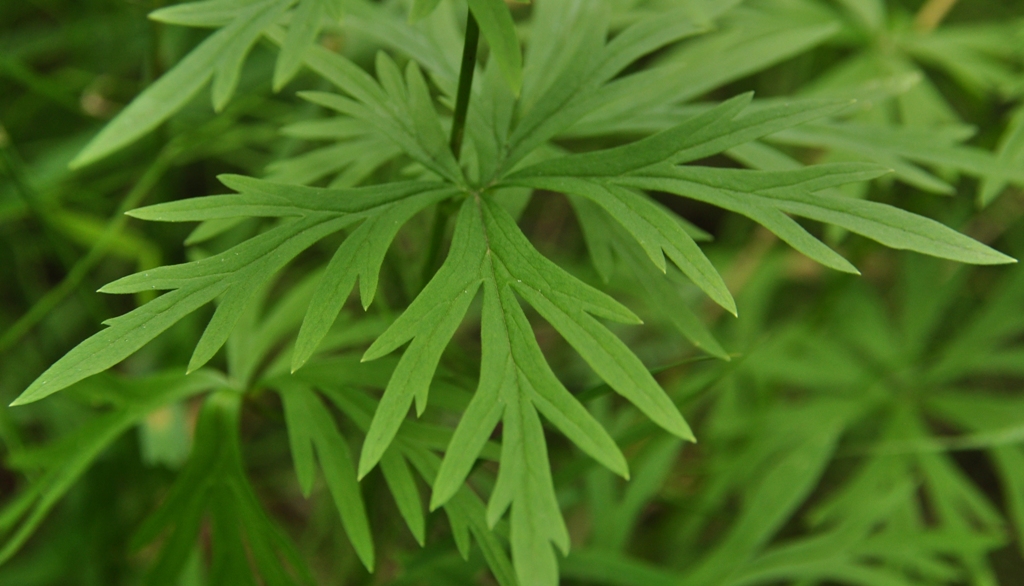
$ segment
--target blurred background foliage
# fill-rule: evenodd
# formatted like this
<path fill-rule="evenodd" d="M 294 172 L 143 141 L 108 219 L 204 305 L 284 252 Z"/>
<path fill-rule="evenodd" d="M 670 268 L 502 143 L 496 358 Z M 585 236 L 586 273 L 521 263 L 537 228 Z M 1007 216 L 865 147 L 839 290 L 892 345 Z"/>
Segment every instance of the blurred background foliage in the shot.
<path fill-rule="evenodd" d="M 662 201 L 715 239 L 703 245 L 737 297 L 741 317 L 723 316 L 682 283 L 665 296 L 619 286 L 628 265 L 594 268 L 568 199 L 533 198 L 520 223 L 541 251 L 627 302 L 651 327 L 618 332 L 648 364 L 694 426 L 700 443 L 684 447 L 599 386 L 580 360 L 542 323 L 536 333 L 556 370 L 614 436 L 629 458 L 634 478 L 625 483 L 554 435 L 549 441 L 555 480 L 574 546 L 562 569 L 564 584 L 658 585 L 839 584 L 1024 584 L 1024 272 L 1015 266 L 974 268 L 893 251 L 834 229 L 825 236 L 864 272 L 861 277 L 829 272 L 784 247 L 751 220 L 671 197 Z M 139 224 L 122 212 L 143 205 L 222 192 L 215 176 L 228 172 L 319 185 L 353 183 L 398 168 L 342 165 L 353 146 L 302 123 L 325 116 L 295 91 L 327 87 L 306 70 L 280 92 L 271 91 L 276 49 L 269 41 L 255 46 L 233 100 L 215 114 L 204 91 L 138 144 L 74 172 L 67 165 L 104 123 L 196 46 L 207 32 L 147 20 L 160 0 L 21 0 L 0 3 L 0 400 L 10 402 L 47 366 L 109 319 L 147 299 L 94 294 L 101 285 L 127 273 L 208 254 L 247 237 L 256 226 L 207 226 L 207 235 L 174 224 Z M 280 400 L 256 385 L 239 405 L 201 410 L 197 396 L 226 383 L 211 372 L 179 378 L 208 314 L 200 310 L 118 368 L 32 407 L 1 410 L 0 527 L 0 583 L 13 585 L 244 584 L 253 580 L 204 563 L 220 533 L 197 526 L 199 537 L 184 550 L 181 576 L 160 575 L 169 544 L 141 522 L 172 500 L 173 485 L 205 459 L 190 453 L 197 433 L 219 446 L 210 467 L 253 498 L 233 516 L 209 521 L 243 526 L 251 556 L 260 538 L 305 562 L 319 584 L 488 584 L 494 581 L 476 545 L 464 562 L 449 527 L 434 512 L 425 517 L 425 547 L 408 530 L 378 471 L 361 483 L 378 549 L 376 574 L 367 573 L 343 533 L 328 490 L 318 484 L 306 501 L 292 471 Z M 856 113 L 841 123 L 813 123 L 731 151 L 711 164 L 763 166 L 773 161 L 877 161 L 896 170 L 895 177 L 842 189 L 845 195 L 889 202 L 944 222 L 1019 259 L 1024 252 L 1024 193 L 990 170 L 1024 163 L 1024 6 L 1018 0 L 746 0 L 716 19 L 714 31 L 652 56 L 636 67 L 664 66 L 676 76 L 672 108 L 652 108 L 650 119 L 622 114 L 664 98 L 640 95 L 582 121 L 560 143 L 567 148 L 590 148 L 598 136 L 638 137 L 695 102 L 724 99 L 751 89 L 761 98 L 814 95 L 859 98 Z M 432 268 L 421 246 L 431 231 L 431 217 L 417 218 L 403 231 L 385 266 L 383 304 L 401 308 Z M 324 30 L 320 42 L 370 70 L 377 49 L 395 50 L 380 28 L 346 20 Z M 236 348 L 230 384 L 250 384 L 255 368 L 271 370 L 283 334 L 252 320 L 258 348 Z M 717 335 L 725 361 L 708 357 L 681 338 L 671 308 L 688 301 Z M 373 340 L 390 318 L 386 308 L 364 318 L 353 308 L 332 342 L 342 350 Z M 474 378 L 472 331 L 445 357 L 454 381 Z M 301 258 L 281 279 L 295 283 L 326 258 L 326 245 Z M 620 18 L 687 2 L 615 0 Z M 353 367 L 350 384 L 379 390 L 381 375 Z M 405 23 L 404 3 L 383 2 L 379 18 Z M 528 37 L 530 6 L 513 10 Z M 359 428 L 358 408 L 336 405 Z M 267 307 L 288 305 L 269 290 Z M 485 489 L 489 463 L 473 481 Z"/>

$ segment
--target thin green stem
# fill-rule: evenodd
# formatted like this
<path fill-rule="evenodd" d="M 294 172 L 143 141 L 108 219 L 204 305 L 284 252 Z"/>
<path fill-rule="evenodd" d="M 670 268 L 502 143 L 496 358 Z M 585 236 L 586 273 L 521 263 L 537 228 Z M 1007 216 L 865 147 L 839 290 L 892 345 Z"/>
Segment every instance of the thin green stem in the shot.
<path fill-rule="evenodd" d="M 456 104 L 450 140 L 451 149 L 457 161 L 460 157 L 473 78 L 476 64 L 476 58 L 479 41 L 479 28 L 476 20 L 471 11 L 468 12 L 464 49 L 457 92 Z"/>

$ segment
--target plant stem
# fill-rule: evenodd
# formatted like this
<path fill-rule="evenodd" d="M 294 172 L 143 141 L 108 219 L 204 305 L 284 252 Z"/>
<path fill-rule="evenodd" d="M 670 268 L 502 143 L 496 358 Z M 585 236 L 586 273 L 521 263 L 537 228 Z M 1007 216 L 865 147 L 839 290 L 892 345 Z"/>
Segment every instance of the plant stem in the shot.
<path fill-rule="evenodd" d="M 479 28 L 476 20 L 470 10 L 467 17 L 466 34 L 454 115 L 454 119 L 450 139 L 450 147 L 457 161 L 460 157 L 466 119 L 476 61 L 476 57 L 479 41 Z"/>
<path fill-rule="evenodd" d="M 914 25 L 917 30 L 923 32 L 929 32 L 935 29 L 939 25 L 949 12 L 956 4 L 958 0 L 928 0 L 921 8 L 918 12 L 914 21 Z"/>

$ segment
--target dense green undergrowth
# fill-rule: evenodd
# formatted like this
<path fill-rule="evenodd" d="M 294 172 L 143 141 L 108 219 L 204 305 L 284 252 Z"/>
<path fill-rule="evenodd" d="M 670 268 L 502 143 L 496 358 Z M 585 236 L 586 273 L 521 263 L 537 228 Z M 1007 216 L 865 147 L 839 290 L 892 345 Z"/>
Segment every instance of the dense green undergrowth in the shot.
<path fill-rule="evenodd" d="M 5 463 L 0 476 L 0 584 L 292 585 L 307 584 L 905 585 L 1015 584 L 1024 579 L 1024 274 L 1014 264 L 1024 251 L 1024 13 L 1014 2 L 939 0 L 394 0 L 208 0 L 187 3 L 43 0 L 0 5 L 0 273 L 0 392 L 12 406 L 0 414 Z"/>

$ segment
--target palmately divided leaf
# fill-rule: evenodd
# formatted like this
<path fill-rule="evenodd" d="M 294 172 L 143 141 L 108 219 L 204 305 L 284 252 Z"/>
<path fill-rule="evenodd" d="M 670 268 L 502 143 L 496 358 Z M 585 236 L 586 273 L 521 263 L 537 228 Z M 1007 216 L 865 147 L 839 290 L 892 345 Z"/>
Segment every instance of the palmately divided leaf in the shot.
<path fill-rule="evenodd" d="M 384 103 L 378 102 L 368 106 L 336 94 L 324 92 L 301 92 L 300 96 L 309 101 L 344 114 L 369 121 L 387 138 L 412 158 L 440 176 L 456 184 L 463 183 L 462 173 L 447 147 L 441 149 L 431 140 L 425 145 L 412 127 L 412 122 L 408 116 L 401 115 L 391 109 L 405 108 L 405 105 L 395 106 L 386 105 L 391 99 Z"/>
<path fill-rule="evenodd" d="M 375 294 L 380 268 L 387 250 L 398 231 L 412 216 L 432 203 L 451 195 L 452 191 L 440 189 L 428 192 L 394 203 L 376 215 L 364 221 L 345 241 L 338 249 L 329 263 L 311 301 L 298 336 L 292 359 L 292 371 L 297 370 L 308 360 L 335 320 L 358 278 L 360 286 L 360 296 L 364 310 L 368 307 Z"/>
<path fill-rule="evenodd" d="M 426 193 L 418 196 L 424 206 L 449 193 L 432 184 L 419 183 L 348 190 L 330 190 L 282 185 L 252 179 L 228 176 L 224 181 L 242 190 L 243 194 L 200 198 L 145 208 L 135 213 L 142 216 L 179 221 L 247 216 L 252 202 L 252 215 L 288 217 L 283 223 L 220 254 L 191 263 L 161 267 L 126 277 L 105 286 L 100 291 L 110 293 L 136 293 L 141 291 L 166 290 L 170 292 L 131 312 L 107 322 L 109 327 L 86 340 L 50 367 L 14 403 L 19 404 L 35 401 L 91 375 L 107 369 L 123 360 L 185 316 L 218 297 L 224 296 L 194 352 L 188 370 L 194 370 L 210 359 L 223 344 L 257 291 L 281 268 L 302 251 L 324 237 L 386 210 L 391 202 L 410 196 L 425 188 Z M 373 265 L 362 269 L 373 273 Z"/>
<path fill-rule="evenodd" d="M 725 29 L 693 40 L 641 71 L 611 81 L 594 96 L 594 108 L 588 115 L 566 130 L 566 134 L 587 136 L 617 134 L 636 126 L 637 121 L 660 114 L 681 103 L 691 101 L 731 81 L 740 79 L 773 63 L 777 63 L 794 56 L 835 35 L 841 28 L 836 21 L 797 23 L 785 19 L 749 17 L 759 11 L 746 12 L 747 18 L 739 17 L 745 12 L 736 9 L 725 25 Z M 705 3 L 705 10 L 716 13 L 727 11 L 735 0 Z M 659 130 L 667 124 L 658 124 Z"/>
<path fill-rule="evenodd" d="M 586 453 L 623 476 L 629 474 L 623 456 L 605 430 L 562 385 L 547 364 L 517 297 L 523 297 L 568 340 L 603 379 L 662 427 L 683 438 L 693 439 L 690 428 L 638 358 L 590 314 L 633 324 L 639 321 L 634 314 L 607 296 L 579 282 L 535 251 L 508 213 L 486 196 L 469 196 L 461 206 L 449 258 L 408 310 L 370 347 L 363 359 L 380 357 L 412 339 L 389 383 L 369 428 L 360 463 L 360 475 L 365 475 L 383 456 L 405 420 L 414 396 L 424 398 L 439 357 L 482 282 L 484 291 L 482 332 L 483 350 L 480 385 L 450 442 L 434 487 L 431 508 L 444 505 L 460 487 L 495 426 L 503 421 L 502 455 L 498 481 L 488 508 L 491 525 L 511 506 L 513 559 L 521 583 L 557 584 L 557 565 L 549 542 L 567 551 L 568 537 L 555 497 L 538 410 Z"/>
<path fill-rule="evenodd" d="M 493 250 L 483 268 L 484 296 L 481 332 L 483 351 L 479 386 L 452 439 L 433 491 L 431 509 L 440 506 L 458 489 L 505 410 L 508 401 L 525 396 L 561 431 L 587 453 L 611 469 L 624 476 L 629 476 L 625 460 L 607 433 L 569 393 L 551 370 L 534 338 L 532 329 L 515 296 L 511 283 L 518 282 L 500 259 L 500 253 Z M 481 202 L 466 202 L 466 214 L 481 214 L 477 206 L 489 205 Z M 485 228 L 478 218 L 467 218 L 475 223 L 481 234 Z"/>

